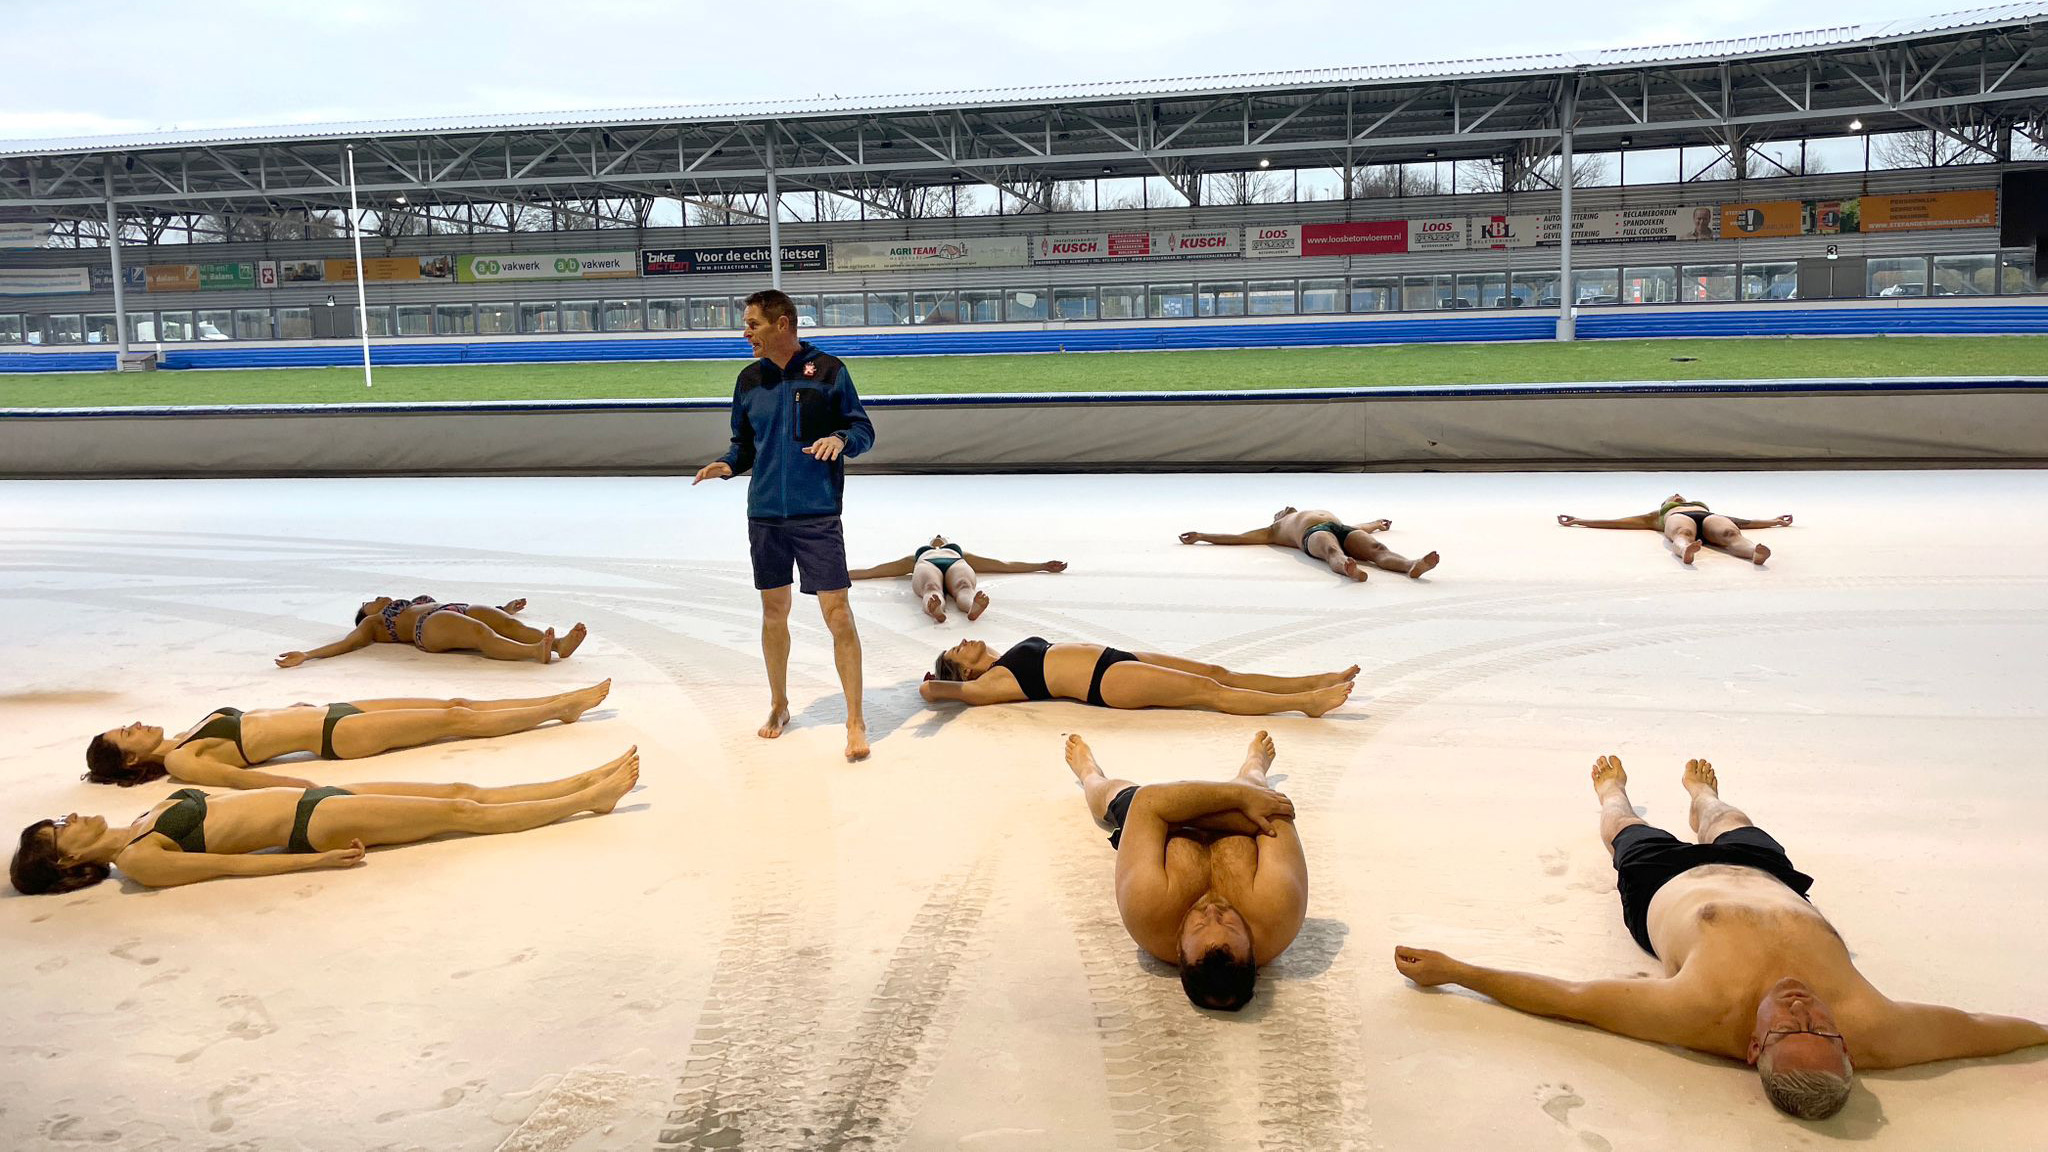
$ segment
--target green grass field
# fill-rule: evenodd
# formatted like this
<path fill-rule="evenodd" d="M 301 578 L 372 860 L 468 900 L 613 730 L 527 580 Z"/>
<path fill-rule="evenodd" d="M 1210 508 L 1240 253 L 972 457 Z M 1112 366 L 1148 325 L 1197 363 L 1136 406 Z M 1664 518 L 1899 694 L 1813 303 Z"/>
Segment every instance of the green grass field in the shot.
<path fill-rule="evenodd" d="M 1090 353 L 996 356 L 860 358 L 851 363 L 863 394 L 1152 391 L 1638 380 L 1666 381 L 1824 377 L 2048 375 L 2048 336 L 2028 336 L 1719 339 L 1406 345 L 1380 347 Z M 0 375 L 0 407 L 31 407 L 728 397 L 739 361 L 672 362 L 379 368 L 374 391 L 364 390 L 359 368 L 169 371 L 123 375 L 113 373 Z"/>

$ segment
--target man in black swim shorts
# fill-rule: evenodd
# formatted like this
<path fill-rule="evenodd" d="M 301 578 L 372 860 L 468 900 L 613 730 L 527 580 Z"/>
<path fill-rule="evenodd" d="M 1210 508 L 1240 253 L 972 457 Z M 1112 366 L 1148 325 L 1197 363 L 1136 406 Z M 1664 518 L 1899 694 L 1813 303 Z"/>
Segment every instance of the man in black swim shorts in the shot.
<path fill-rule="evenodd" d="M 1823 1119 L 1839 1111 L 1850 1095 L 1854 1068 L 1891 1068 L 1963 1057 L 1994 1055 L 2048 1042 L 2048 1028 L 2028 1020 L 1891 1000 L 1859 974 L 1841 937 L 1804 895 L 1814 881 L 1794 868 L 1783 846 L 1720 797 L 1716 772 L 1706 760 L 1689 760 L 1683 775 L 1696 843 L 1686 843 L 1638 818 L 1626 791 L 1627 778 L 1618 757 L 1602 756 L 1591 776 L 1602 807 L 1601 836 L 1613 855 L 1624 921 L 1633 937 L 1664 964 L 1662 977 L 1575 981 L 1473 965 L 1424 949 L 1396 947 L 1396 969 L 1420 986 L 1459 984 L 1521 1011 L 1585 1023 L 1613 1033 L 1746 1061 L 1756 1067 L 1773 1105 L 1802 1119 Z"/>

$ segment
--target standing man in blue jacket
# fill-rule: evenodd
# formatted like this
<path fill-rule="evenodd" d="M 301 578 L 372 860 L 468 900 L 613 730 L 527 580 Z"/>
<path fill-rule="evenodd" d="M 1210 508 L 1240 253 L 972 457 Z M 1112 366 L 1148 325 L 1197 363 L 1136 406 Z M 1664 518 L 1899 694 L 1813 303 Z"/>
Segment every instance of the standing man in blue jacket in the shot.
<path fill-rule="evenodd" d="M 848 600 L 850 584 L 841 521 L 845 460 L 871 448 L 876 436 L 843 362 L 798 338 L 795 304 L 780 290 L 766 290 L 747 298 L 743 333 L 757 359 L 739 374 L 731 411 L 732 446 L 723 457 L 699 470 L 692 484 L 754 470 L 748 494 L 749 542 L 755 581 L 763 606 L 762 646 L 771 690 L 771 714 L 757 735 L 768 740 L 779 736 L 790 720 L 787 680 L 792 568 L 800 575 L 802 593 L 816 595 L 834 642 L 835 663 L 846 701 L 847 760 L 857 762 L 870 754 L 862 704 L 861 645 Z"/>

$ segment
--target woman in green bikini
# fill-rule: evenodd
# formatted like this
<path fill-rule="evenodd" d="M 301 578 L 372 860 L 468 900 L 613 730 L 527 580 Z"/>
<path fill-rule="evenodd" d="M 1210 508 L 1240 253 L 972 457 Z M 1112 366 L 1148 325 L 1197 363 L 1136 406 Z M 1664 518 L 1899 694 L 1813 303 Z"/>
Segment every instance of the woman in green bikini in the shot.
<path fill-rule="evenodd" d="M 117 866 L 129 878 L 147 887 L 168 887 L 228 876 L 256 876 L 354 866 L 362 862 L 366 846 L 409 843 L 449 833 L 492 834 L 530 830 L 582 812 L 608 814 L 638 779 L 638 751 L 632 750 L 593 771 L 546 783 L 487 788 L 463 784 L 383 783 L 341 788 L 272 788 L 210 796 L 196 789 L 180 789 L 127 826 L 111 826 L 103 817 L 72 815 L 39 821 L 24 829 L 9 871 L 14 888 L 26 895 L 64 893 L 98 884 Z"/>
<path fill-rule="evenodd" d="M 590 687 L 550 697 L 488 701 L 460 699 L 380 699 L 243 712 L 233 708 L 218 708 L 195 726 L 175 736 L 139 722 L 98 734 L 87 746 L 88 781 L 129 786 L 167 776 L 185 783 L 236 789 L 313 787 L 309 780 L 261 771 L 254 766 L 291 753 L 313 752 L 327 760 L 354 759 L 451 738 L 491 737 L 529 730 L 552 720 L 569 724 L 604 700 L 611 684 L 608 680 Z"/>
<path fill-rule="evenodd" d="M 1674 493 L 1654 512 L 1618 519 L 1604 520 L 1586 519 L 1560 514 L 1557 518 L 1560 525 L 1605 529 L 1637 529 L 1658 531 L 1684 564 L 1691 565 L 1703 542 L 1761 567 L 1772 553 L 1767 546 L 1750 541 L 1742 535 L 1742 531 L 1792 525 L 1793 517 L 1789 514 L 1766 520 L 1753 520 L 1711 512 L 1705 504 Z"/>
<path fill-rule="evenodd" d="M 948 597 L 973 620 L 978 620 L 990 603 L 987 594 L 977 589 L 977 573 L 1063 572 L 1067 567 L 1066 561 L 1028 562 L 1005 562 L 969 553 L 942 536 L 934 536 L 930 542 L 898 560 L 849 572 L 851 580 L 910 576 L 912 591 L 928 615 L 941 624 L 946 620 L 945 603 Z"/>

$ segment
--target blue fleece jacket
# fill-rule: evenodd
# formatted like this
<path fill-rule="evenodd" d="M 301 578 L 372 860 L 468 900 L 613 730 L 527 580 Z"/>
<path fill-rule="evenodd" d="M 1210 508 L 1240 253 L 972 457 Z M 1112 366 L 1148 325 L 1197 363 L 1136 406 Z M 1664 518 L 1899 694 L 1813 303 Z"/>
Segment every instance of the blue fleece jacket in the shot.
<path fill-rule="evenodd" d="M 739 374 L 731 410 L 732 447 L 721 458 L 737 475 L 752 470 L 748 499 L 749 518 L 764 519 L 837 515 L 843 510 L 844 460 L 862 454 L 875 444 L 875 432 L 843 363 L 805 341 L 789 364 L 780 367 L 767 358 L 756 360 Z M 840 459 L 824 464 L 802 450 L 821 437 L 837 434 L 847 443 Z"/>

